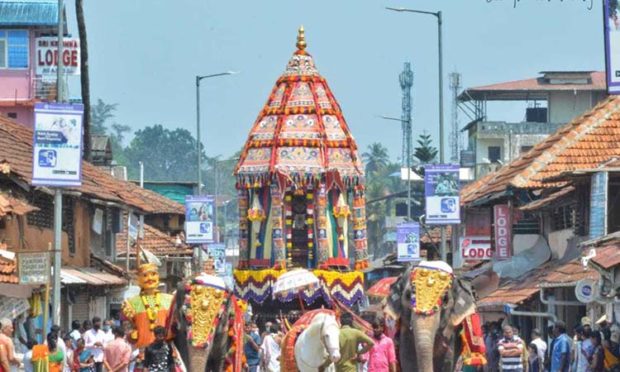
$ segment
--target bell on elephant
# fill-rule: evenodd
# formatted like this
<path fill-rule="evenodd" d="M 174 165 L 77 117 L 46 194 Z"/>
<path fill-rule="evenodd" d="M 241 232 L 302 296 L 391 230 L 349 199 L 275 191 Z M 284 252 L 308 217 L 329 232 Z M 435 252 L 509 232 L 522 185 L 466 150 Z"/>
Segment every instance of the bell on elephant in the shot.
<path fill-rule="evenodd" d="M 156 326 L 164 326 L 170 305 L 172 301 L 172 295 L 164 293 L 160 293 L 158 289 L 160 280 L 159 276 L 158 267 L 152 263 L 141 264 L 138 270 L 138 284 L 141 290 L 139 295 L 130 298 L 125 301 L 122 306 L 122 316 L 131 323 L 133 331 L 130 336 L 130 341 L 134 343 L 137 348 L 141 349 L 151 344 L 155 339 L 153 332 Z"/>
<path fill-rule="evenodd" d="M 454 359 L 453 348 L 449 347 L 456 330 L 468 316 L 475 312 L 475 302 L 474 293 L 469 283 L 453 275 L 451 266 L 441 261 L 429 261 L 408 269 L 391 287 L 390 294 L 386 299 L 385 316 L 393 321 L 400 319 L 399 354 L 401 369 L 405 371 L 435 372 L 452 370 Z"/>

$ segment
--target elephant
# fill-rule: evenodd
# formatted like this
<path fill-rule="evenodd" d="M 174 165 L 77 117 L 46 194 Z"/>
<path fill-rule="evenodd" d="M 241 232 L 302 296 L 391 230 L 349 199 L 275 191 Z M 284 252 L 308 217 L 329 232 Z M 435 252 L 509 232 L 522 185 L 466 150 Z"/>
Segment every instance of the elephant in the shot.
<path fill-rule="evenodd" d="M 224 287 L 214 286 L 198 280 L 200 276 L 188 283 L 179 283 L 174 295 L 174 302 L 171 308 L 171 329 L 174 334 L 174 343 L 188 371 L 220 372 L 224 370 L 227 354 L 231 346 L 231 340 L 229 336 L 229 325 L 235 314 L 235 297 Z"/>
<path fill-rule="evenodd" d="M 452 371 L 455 357 L 454 350 L 451 346 L 456 329 L 466 317 L 475 313 L 475 295 L 470 283 L 453 276 L 451 267 L 443 261 L 427 261 L 407 269 L 391 287 L 389 297 L 385 300 L 384 314 L 387 320 L 398 320 L 400 335 L 398 340 L 400 365 L 403 371 L 436 372 Z"/>

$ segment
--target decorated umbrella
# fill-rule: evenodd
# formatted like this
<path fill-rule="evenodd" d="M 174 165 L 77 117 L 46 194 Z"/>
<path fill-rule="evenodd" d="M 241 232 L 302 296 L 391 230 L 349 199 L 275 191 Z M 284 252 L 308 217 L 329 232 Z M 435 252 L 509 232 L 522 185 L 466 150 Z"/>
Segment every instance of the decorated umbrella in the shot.
<path fill-rule="evenodd" d="M 397 277 L 388 277 L 381 279 L 377 282 L 371 287 L 366 292 L 369 297 L 385 298 L 389 296 L 390 292 L 390 288 L 393 283 L 399 278 Z"/>
<path fill-rule="evenodd" d="M 301 292 L 306 289 L 311 288 L 315 288 L 319 286 L 319 278 L 310 271 L 303 269 L 295 269 L 281 275 L 276 281 L 273 286 L 273 296 L 285 296 L 291 293 L 297 293 L 298 295 L 302 310 L 304 309 L 303 302 L 301 298 Z"/>

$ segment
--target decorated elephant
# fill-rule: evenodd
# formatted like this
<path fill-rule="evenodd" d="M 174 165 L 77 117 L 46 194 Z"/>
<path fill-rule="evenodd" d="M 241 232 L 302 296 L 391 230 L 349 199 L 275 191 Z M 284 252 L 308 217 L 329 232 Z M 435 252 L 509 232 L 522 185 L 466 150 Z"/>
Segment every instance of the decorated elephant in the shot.
<path fill-rule="evenodd" d="M 188 371 L 240 371 L 241 367 L 243 331 L 243 320 L 240 308 L 234 295 L 228 290 L 222 279 L 215 276 L 204 273 L 195 277 L 188 283 L 179 284 L 174 295 L 174 300 L 169 319 L 169 327 L 174 336 L 174 343 Z"/>
<path fill-rule="evenodd" d="M 469 283 L 455 277 L 450 266 L 442 261 L 427 261 L 409 269 L 392 285 L 384 310 L 386 318 L 398 320 L 400 324 L 399 355 L 401 370 L 426 372 L 453 371 L 454 348 L 450 346 L 457 327 L 469 316 L 475 313 L 475 300 L 473 291 Z"/>

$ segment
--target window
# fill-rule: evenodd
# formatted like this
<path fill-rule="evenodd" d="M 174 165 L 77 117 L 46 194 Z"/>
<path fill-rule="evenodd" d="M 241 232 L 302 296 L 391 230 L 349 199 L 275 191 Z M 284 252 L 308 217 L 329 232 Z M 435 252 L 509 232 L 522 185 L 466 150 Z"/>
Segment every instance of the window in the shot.
<path fill-rule="evenodd" d="M 13 119 L 17 119 L 17 113 L 13 112 L 9 112 L 8 114 L 7 112 L 7 117 Z"/>
<path fill-rule="evenodd" d="M 556 208 L 552 210 L 550 215 L 551 219 L 551 231 L 556 231 L 573 228 L 575 224 L 575 211 L 573 206 L 563 206 Z"/>
<path fill-rule="evenodd" d="M 28 49 L 29 39 L 27 30 L 0 30 L 0 68 L 28 68 Z"/>
<path fill-rule="evenodd" d="M 496 163 L 500 160 L 501 156 L 501 147 L 499 146 L 489 146 L 488 149 L 488 158 L 491 163 Z"/>

